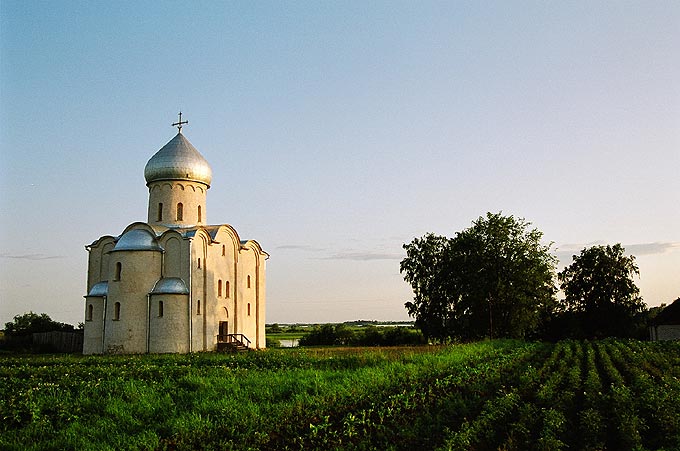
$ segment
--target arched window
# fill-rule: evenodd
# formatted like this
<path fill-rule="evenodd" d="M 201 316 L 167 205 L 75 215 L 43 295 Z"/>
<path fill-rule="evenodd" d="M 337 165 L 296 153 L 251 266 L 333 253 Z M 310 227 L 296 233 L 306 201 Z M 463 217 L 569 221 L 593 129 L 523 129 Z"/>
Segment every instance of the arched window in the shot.
<path fill-rule="evenodd" d="M 247 288 L 251 288 L 251 277 L 249 274 L 247 277 Z"/>
<path fill-rule="evenodd" d="M 218 280 L 218 297 L 221 297 L 222 295 L 222 280 Z"/>
<path fill-rule="evenodd" d="M 159 301 L 158 306 L 158 315 L 159 317 L 163 317 L 164 311 L 164 305 L 163 301 Z"/>
<path fill-rule="evenodd" d="M 249 302 L 247 305 L 247 315 L 250 316 L 251 316 L 251 305 Z"/>
<path fill-rule="evenodd" d="M 114 280 L 118 282 L 121 278 L 122 270 L 122 264 L 121 262 L 117 262 L 115 268 Z"/>
<path fill-rule="evenodd" d="M 158 222 L 162 221 L 163 217 L 163 204 L 159 202 L 158 207 L 157 220 Z"/>
<path fill-rule="evenodd" d="M 120 302 L 116 302 L 114 305 L 114 311 L 113 320 L 118 321 L 116 320 L 120 320 L 120 309 L 121 305 Z"/>
<path fill-rule="evenodd" d="M 177 206 L 177 211 L 176 220 L 178 221 L 182 221 L 183 219 L 183 205 L 182 203 L 178 203 Z"/>
<path fill-rule="evenodd" d="M 197 315 L 200 315 L 201 313 L 201 301 L 199 300 L 197 300 Z"/>
<path fill-rule="evenodd" d="M 198 217 L 198 223 L 201 223 L 202 221 L 202 209 L 200 205 L 197 207 Z"/>
<path fill-rule="evenodd" d="M 231 282 L 227 281 L 225 283 L 225 298 L 230 298 L 230 283 Z"/>
<path fill-rule="evenodd" d="M 86 321 L 92 321 L 93 315 L 93 305 L 91 304 L 89 304 L 87 308 Z"/>

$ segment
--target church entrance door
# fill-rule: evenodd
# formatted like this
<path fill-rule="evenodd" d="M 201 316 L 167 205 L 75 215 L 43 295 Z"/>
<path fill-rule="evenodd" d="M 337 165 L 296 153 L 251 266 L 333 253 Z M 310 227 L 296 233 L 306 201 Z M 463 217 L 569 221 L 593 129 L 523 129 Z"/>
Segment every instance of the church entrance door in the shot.
<path fill-rule="evenodd" d="M 228 321 L 220 321 L 219 324 L 219 330 L 220 340 L 218 341 L 222 341 L 226 340 L 226 336 L 228 335 Z"/>

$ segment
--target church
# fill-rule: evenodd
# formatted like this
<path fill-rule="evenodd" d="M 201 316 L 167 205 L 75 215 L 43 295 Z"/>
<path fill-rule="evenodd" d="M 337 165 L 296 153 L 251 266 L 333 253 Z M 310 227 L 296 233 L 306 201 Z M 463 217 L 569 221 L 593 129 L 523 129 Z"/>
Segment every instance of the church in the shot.
<path fill-rule="evenodd" d="M 229 349 L 265 349 L 265 263 L 268 255 L 255 240 L 241 240 L 235 229 L 228 224 L 208 225 L 206 197 L 212 178 L 212 171 L 207 161 L 182 133 L 183 122 L 180 112 L 177 135 L 148 160 L 144 174 L 149 192 L 147 222 L 135 222 L 127 226 L 119 236 L 104 235 L 85 248 L 88 252 L 87 294 L 85 298 L 85 313 L 83 354 L 183 353 Z"/>

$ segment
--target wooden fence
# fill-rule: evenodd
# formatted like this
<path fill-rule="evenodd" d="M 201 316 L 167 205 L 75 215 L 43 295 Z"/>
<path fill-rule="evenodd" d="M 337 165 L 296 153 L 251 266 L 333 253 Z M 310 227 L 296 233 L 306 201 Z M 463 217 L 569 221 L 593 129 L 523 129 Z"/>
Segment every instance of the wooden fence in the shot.
<path fill-rule="evenodd" d="M 51 347 L 55 352 L 74 353 L 82 353 L 83 347 L 83 332 L 74 332 L 52 331 L 53 332 L 32 333 L 32 339 L 33 345 L 44 346 Z"/>

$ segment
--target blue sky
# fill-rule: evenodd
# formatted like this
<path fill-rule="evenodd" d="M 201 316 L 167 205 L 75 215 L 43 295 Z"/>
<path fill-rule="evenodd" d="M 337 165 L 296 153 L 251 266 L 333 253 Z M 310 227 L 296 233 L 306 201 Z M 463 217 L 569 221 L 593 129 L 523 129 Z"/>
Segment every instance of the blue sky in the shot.
<path fill-rule="evenodd" d="M 147 192 L 142 173 L 146 162 L 177 131 L 170 127 L 180 109 L 190 124 L 182 131 L 210 162 L 214 174 L 206 208 L 209 223 L 231 223 L 243 238 L 257 239 L 268 253 L 268 322 L 325 322 L 358 319 L 407 320 L 403 304 L 411 293 L 398 272 L 403 243 L 429 232 L 452 236 L 489 210 L 525 218 L 552 240 L 563 263 L 585 245 L 620 242 L 636 256 L 642 275 L 637 282 L 649 306 L 680 297 L 680 51 L 680 2 L 378 2 L 103 2 L 1 1 L 0 8 L 0 324 L 31 309 L 74 324 L 83 319 L 87 253 L 83 247 L 102 235 L 119 233 L 131 222 L 146 219 Z"/>

